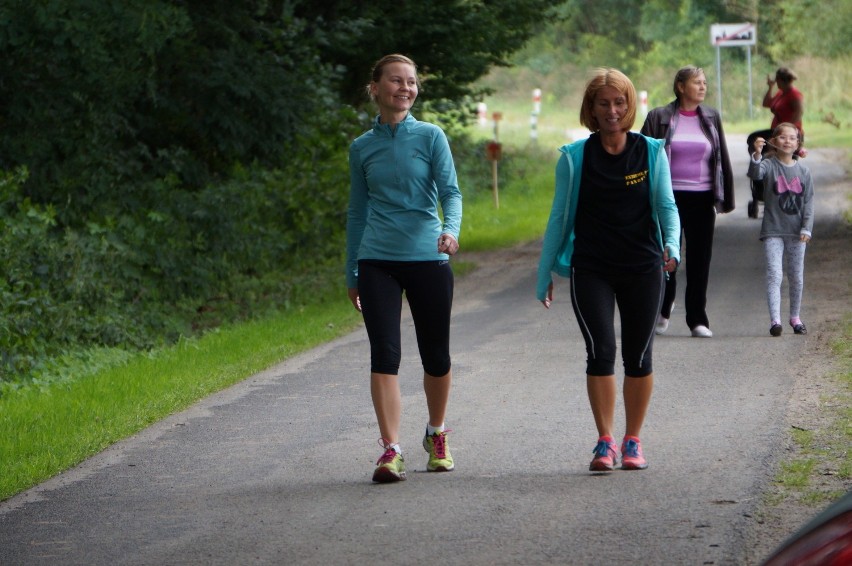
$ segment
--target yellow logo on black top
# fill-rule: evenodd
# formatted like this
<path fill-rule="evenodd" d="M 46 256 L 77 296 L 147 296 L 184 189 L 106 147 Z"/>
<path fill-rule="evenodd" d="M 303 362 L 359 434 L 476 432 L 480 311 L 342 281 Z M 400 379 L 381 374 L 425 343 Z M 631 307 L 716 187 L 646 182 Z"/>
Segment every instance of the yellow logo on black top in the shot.
<path fill-rule="evenodd" d="M 647 178 L 648 170 L 643 170 L 643 171 L 625 176 L 626 186 L 629 186 L 645 182 L 646 178 Z"/>

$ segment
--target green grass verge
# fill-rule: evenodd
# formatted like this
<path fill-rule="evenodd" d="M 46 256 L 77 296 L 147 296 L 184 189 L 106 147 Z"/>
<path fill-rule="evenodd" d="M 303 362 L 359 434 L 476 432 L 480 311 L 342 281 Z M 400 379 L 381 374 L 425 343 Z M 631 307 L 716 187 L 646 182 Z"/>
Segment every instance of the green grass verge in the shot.
<path fill-rule="evenodd" d="M 498 198 L 495 205 L 492 188 L 479 191 L 464 198 L 464 217 L 460 238 L 460 258 L 464 258 L 464 251 L 478 251 L 502 248 L 538 238 L 542 235 L 552 202 L 553 176 L 556 160 L 555 152 L 543 158 L 539 152 L 535 151 L 531 153 L 518 153 L 506 159 L 513 162 L 506 167 L 512 167 L 512 182 L 505 185 L 498 184 L 497 192 Z M 508 149 L 510 156 L 514 150 Z M 498 164 L 498 180 L 500 168 Z"/>
<path fill-rule="evenodd" d="M 825 482 L 825 476 L 836 477 L 840 485 L 847 485 L 852 476 L 852 383 L 852 315 L 848 314 L 831 345 L 840 367 L 838 375 L 826 377 L 837 381 L 840 393 L 831 399 L 823 399 L 824 407 L 819 410 L 827 412 L 826 425 L 816 430 L 794 430 L 792 436 L 793 441 L 797 448 L 795 456 L 781 465 L 781 469 L 776 478 L 776 483 L 782 488 L 795 492 L 802 501 L 811 505 L 819 505 L 835 499 L 844 493 L 844 489 L 838 489 L 834 482 Z"/>
<path fill-rule="evenodd" d="M 268 318 L 214 331 L 196 340 L 190 340 L 150 354 L 132 356 L 125 364 L 43 387 L 26 387 L 0 399 L 0 501 L 48 478 L 97 453 L 113 443 L 128 436 L 216 391 L 223 389 L 298 353 L 351 331 L 361 321 L 340 287 L 332 300 L 273 315 Z"/>

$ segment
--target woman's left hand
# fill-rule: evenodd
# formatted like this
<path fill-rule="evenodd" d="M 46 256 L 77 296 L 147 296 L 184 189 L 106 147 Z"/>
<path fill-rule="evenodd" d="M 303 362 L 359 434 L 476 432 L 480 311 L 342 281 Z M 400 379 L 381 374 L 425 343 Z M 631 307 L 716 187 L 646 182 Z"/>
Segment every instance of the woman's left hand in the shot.
<path fill-rule="evenodd" d="M 669 258 L 668 250 L 667 249 L 664 251 L 663 260 L 664 262 L 663 267 L 663 271 L 668 272 L 672 272 L 676 271 L 678 265 L 676 260 L 672 258 Z"/>
<path fill-rule="evenodd" d="M 439 253 L 446 253 L 449 255 L 453 255 L 459 251 L 459 245 L 456 239 L 451 235 L 447 233 L 442 233 L 438 240 L 438 244 L 437 248 Z"/>
<path fill-rule="evenodd" d="M 362 311 L 359 292 L 358 287 L 354 288 L 348 288 L 348 296 L 354 307 L 360 312 Z"/>

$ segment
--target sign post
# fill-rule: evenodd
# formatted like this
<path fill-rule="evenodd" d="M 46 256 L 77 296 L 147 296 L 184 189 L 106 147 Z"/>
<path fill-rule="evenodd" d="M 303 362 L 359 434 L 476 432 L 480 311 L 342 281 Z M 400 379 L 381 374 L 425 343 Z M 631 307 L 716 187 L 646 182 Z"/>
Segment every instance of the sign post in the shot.
<path fill-rule="evenodd" d="M 498 112 L 494 112 L 492 116 L 494 123 L 494 139 L 486 145 L 486 157 L 492 164 L 492 185 L 494 204 L 495 208 L 499 208 L 498 179 L 498 163 L 502 156 L 502 146 L 498 139 L 498 126 L 499 122 L 502 118 L 502 113 Z"/>
<path fill-rule="evenodd" d="M 542 92 L 540 88 L 537 88 L 532 91 L 533 109 L 531 114 L 530 123 L 531 130 L 530 133 L 531 140 L 534 144 L 538 138 L 538 132 L 537 130 L 538 118 L 541 108 L 541 96 Z"/>
<path fill-rule="evenodd" d="M 478 122 L 480 126 L 487 126 L 487 104 L 484 102 L 479 102 L 477 106 L 477 112 Z"/>
<path fill-rule="evenodd" d="M 751 52 L 751 46 L 756 44 L 757 33 L 755 24 L 749 23 L 736 23 L 732 24 L 713 24 L 710 28 L 710 42 L 716 49 L 716 68 L 718 80 L 718 109 L 721 117 L 722 113 L 722 84 L 720 54 L 720 47 L 739 46 L 747 46 L 747 58 L 749 81 L 749 107 L 750 117 L 752 117 L 753 108 L 752 93 Z"/>

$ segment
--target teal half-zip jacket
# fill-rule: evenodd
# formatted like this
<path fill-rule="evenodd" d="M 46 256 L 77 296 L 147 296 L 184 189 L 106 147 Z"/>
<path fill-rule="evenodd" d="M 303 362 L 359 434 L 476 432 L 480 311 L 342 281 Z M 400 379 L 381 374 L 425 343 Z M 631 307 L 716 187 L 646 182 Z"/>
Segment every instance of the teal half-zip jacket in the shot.
<path fill-rule="evenodd" d="M 555 177 L 555 192 L 551 212 L 545 232 L 538 270 L 536 294 L 538 300 L 545 300 L 549 286 L 552 282 L 552 273 L 565 277 L 570 277 L 575 234 L 574 229 L 581 177 L 584 150 L 587 138 L 562 146 L 559 150 L 562 154 L 557 163 Z M 663 142 L 643 135 L 648 145 L 650 201 L 653 219 L 656 225 L 656 237 L 661 252 L 666 248 L 670 258 L 680 263 L 680 223 L 676 205 L 674 200 L 668 158 L 663 150 Z"/>
<path fill-rule="evenodd" d="M 449 144 L 443 130 L 434 124 L 418 121 L 409 113 L 405 119 L 394 127 L 375 119 L 372 128 L 354 140 L 349 149 L 350 193 L 347 220 L 346 282 L 349 289 L 357 287 L 358 259 L 367 259 L 399 261 L 435 261 L 448 259 L 448 255 L 437 251 L 439 236 L 445 232 L 458 240 L 462 215 L 462 197 Z"/>

